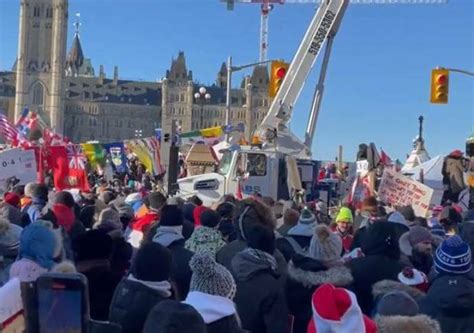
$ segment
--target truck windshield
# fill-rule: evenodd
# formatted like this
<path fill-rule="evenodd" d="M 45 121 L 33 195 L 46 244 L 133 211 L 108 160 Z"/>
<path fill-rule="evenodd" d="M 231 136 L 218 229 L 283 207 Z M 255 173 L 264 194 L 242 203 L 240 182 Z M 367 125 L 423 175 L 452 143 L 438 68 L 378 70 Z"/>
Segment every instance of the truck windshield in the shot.
<path fill-rule="evenodd" d="M 232 152 L 227 150 L 227 151 L 224 152 L 221 159 L 219 163 L 218 169 L 218 173 L 222 175 L 227 175 L 229 171 L 232 159 Z"/>

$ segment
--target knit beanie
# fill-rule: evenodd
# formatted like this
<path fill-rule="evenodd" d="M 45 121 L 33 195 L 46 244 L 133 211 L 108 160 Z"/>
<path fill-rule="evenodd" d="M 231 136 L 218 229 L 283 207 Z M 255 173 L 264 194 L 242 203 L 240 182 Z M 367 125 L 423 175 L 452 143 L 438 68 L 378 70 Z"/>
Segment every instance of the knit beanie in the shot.
<path fill-rule="evenodd" d="M 416 316 L 419 312 L 419 307 L 416 301 L 407 293 L 403 291 L 395 291 L 386 294 L 382 296 L 377 305 L 376 311 L 378 315 L 387 316 Z"/>
<path fill-rule="evenodd" d="M 134 277 L 139 280 L 146 281 L 165 281 L 169 279 L 171 271 L 172 258 L 171 253 L 166 247 L 154 242 L 149 242 L 140 247 L 134 259 L 131 270 Z"/>
<path fill-rule="evenodd" d="M 46 185 L 42 184 L 35 184 L 35 185 L 32 189 L 32 198 L 37 198 L 46 201 L 48 201 L 48 189 Z"/>
<path fill-rule="evenodd" d="M 30 199 L 33 195 L 33 189 L 36 185 L 36 183 L 32 182 L 25 184 L 24 194 L 26 197 L 30 197 Z"/>
<path fill-rule="evenodd" d="M 166 197 L 160 192 L 153 192 L 149 194 L 147 198 L 149 205 L 150 208 L 153 209 L 157 210 L 163 207 L 166 203 Z"/>
<path fill-rule="evenodd" d="M 312 333 L 339 332 L 376 333 L 377 329 L 375 323 L 362 313 L 356 297 L 354 293 L 344 288 L 337 288 L 333 285 L 329 284 L 323 284 L 314 292 L 311 300 L 312 304 L 313 317 L 309 324 L 307 332 Z"/>
<path fill-rule="evenodd" d="M 4 195 L 4 201 L 11 205 L 15 207 L 19 207 L 20 201 L 20 196 L 13 192 L 6 192 Z"/>
<path fill-rule="evenodd" d="M 438 273 L 457 274 L 464 274 L 469 272 L 472 268 L 471 257 L 471 251 L 469 245 L 462 240 L 460 236 L 455 235 L 443 241 L 436 251 L 434 261 L 435 265 L 435 269 Z"/>
<path fill-rule="evenodd" d="M 388 216 L 387 221 L 387 222 L 396 223 L 407 227 L 408 229 L 407 221 L 403 215 L 399 212 L 395 211 Z"/>
<path fill-rule="evenodd" d="M 183 224 L 183 218 L 181 210 L 175 205 L 166 205 L 161 209 L 160 226 L 182 226 Z"/>
<path fill-rule="evenodd" d="M 172 300 L 165 300 L 160 302 L 152 308 L 148 315 L 144 326 L 143 333 L 159 333 L 163 332 L 170 333 L 206 333 L 206 325 L 200 314 L 190 305 Z"/>
<path fill-rule="evenodd" d="M 214 211 L 209 209 L 205 209 L 207 210 L 203 211 L 200 217 L 202 227 L 203 226 L 210 227 L 210 228 L 214 228 L 218 225 L 220 220 L 219 215 Z"/>
<path fill-rule="evenodd" d="M 409 267 L 405 267 L 398 275 L 398 280 L 405 285 L 413 287 L 418 289 L 426 293 L 428 291 L 429 285 L 427 276 L 422 272 L 416 269 Z"/>
<path fill-rule="evenodd" d="M 0 217 L 0 248 L 6 253 L 1 254 L 9 254 L 16 253 L 20 245 L 20 241 L 21 233 L 23 229 L 19 226 L 10 223 L 6 218 Z"/>
<path fill-rule="evenodd" d="M 369 226 L 366 233 L 364 241 L 361 245 L 361 249 L 363 253 L 367 256 L 372 255 L 383 255 L 391 258 L 397 260 L 400 258 L 400 251 L 399 244 L 397 240 L 397 235 L 393 224 L 388 222 L 378 221 Z"/>
<path fill-rule="evenodd" d="M 430 231 L 433 236 L 437 236 L 442 238 L 446 237 L 446 234 L 444 229 L 442 225 L 438 223 L 434 224 L 433 224 Z"/>
<path fill-rule="evenodd" d="M 311 257 L 317 260 L 326 261 L 334 261 L 340 259 L 342 251 L 342 240 L 337 234 L 333 233 L 327 225 L 321 224 L 316 227 L 310 244 L 309 253 Z"/>
<path fill-rule="evenodd" d="M 353 223 L 353 217 L 352 212 L 349 208 L 345 207 L 341 207 L 338 214 L 336 218 L 336 223 L 340 223 L 344 222 L 349 223 Z"/>
<path fill-rule="evenodd" d="M 307 207 L 304 207 L 301 212 L 298 222 L 298 223 L 303 224 L 312 224 L 316 222 L 316 218 L 312 213 Z"/>
<path fill-rule="evenodd" d="M 236 289 L 236 284 L 232 275 L 225 267 L 215 261 L 213 254 L 207 250 L 203 250 L 196 253 L 191 259 L 189 264 L 192 271 L 193 272 L 190 284 L 190 291 L 196 291 L 212 295 L 224 297 L 232 300 L 235 295 Z"/>
<path fill-rule="evenodd" d="M 419 226 L 414 226 L 407 232 L 402 235 L 399 240 L 399 246 L 401 251 L 406 255 L 411 256 L 413 252 L 413 247 L 418 244 L 424 242 L 428 241 L 429 242 L 433 242 L 433 237 L 429 230 L 423 227 Z"/>

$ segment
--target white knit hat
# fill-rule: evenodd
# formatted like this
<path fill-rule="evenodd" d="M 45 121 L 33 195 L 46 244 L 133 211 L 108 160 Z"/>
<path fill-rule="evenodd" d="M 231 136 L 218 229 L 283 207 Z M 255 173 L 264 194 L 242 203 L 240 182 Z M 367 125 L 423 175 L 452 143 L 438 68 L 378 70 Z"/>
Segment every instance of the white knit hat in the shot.
<path fill-rule="evenodd" d="M 342 241 L 340 237 L 336 234 L 332 232 L 330 228 L 327 225 L 321 224 L 316 226 L 313 237 L 312 237 L 309 250 L 309 255 L 315 259 L 323 261 L 333 261 L 337 260 L 341 258 L 342 248 Z"/>

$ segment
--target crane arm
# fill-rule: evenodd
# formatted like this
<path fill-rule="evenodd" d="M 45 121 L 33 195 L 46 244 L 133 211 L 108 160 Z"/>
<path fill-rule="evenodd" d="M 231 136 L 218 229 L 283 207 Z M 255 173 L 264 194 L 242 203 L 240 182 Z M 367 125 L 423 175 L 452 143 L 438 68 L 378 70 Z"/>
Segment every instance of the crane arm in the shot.
<path fill-rule="evenodd" d="M 266 130 L 271 130 L 286 131 L 292 115 L 292 109 L 316 60 L 321 50 L 322 45 L 327 38 L 334 35 L 349 3 L 349 0 L 324 0 L 321 4 L 312 20 L 308 29 L 292 61 L 280 88 L 259 128 L 261 135 L 265 136 Z M 293 141 L 295 135 L 291 135 Z"/>

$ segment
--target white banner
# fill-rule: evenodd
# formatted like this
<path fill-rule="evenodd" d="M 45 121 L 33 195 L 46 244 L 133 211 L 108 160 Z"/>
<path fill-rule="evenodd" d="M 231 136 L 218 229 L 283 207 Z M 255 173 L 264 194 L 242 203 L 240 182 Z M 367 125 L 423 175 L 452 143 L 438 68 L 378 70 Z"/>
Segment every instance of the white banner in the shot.
<path fill-rule="evenodd" d="M 412 205 L 416 215 L 420 217 L 426 217 L 429 209 L 431 199 L 434 191 L 432 189 L 421 183 L 413 180 L 400 174 L 388 169 L 385 169 L 379 188 L 378 193 L 381 201 L 397 206 L 403 206 Z"/>
<path fill-rule="evenodd" d="M 6 189 L 6 181 L 13 176 L 20 180 L 19 184 L 23 185 L 29 182 L 35 182 L 37 179 L 37 168 L 34 151 L 32 150 L 23 150 L 19 148 L 14 148 L 0 152 L 0 189 Z"/>

